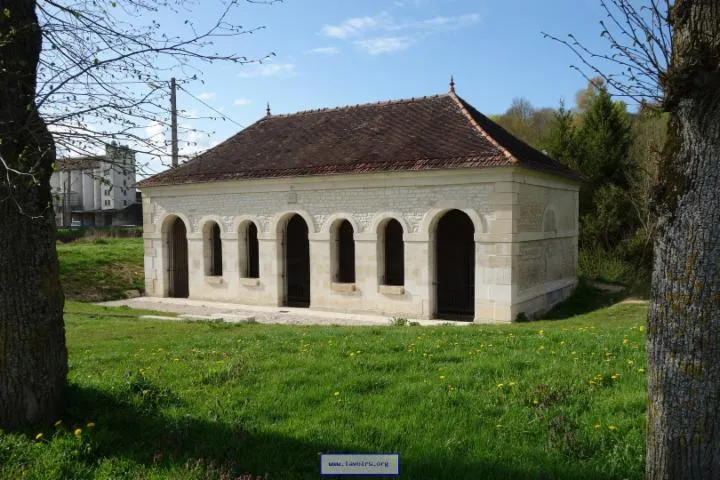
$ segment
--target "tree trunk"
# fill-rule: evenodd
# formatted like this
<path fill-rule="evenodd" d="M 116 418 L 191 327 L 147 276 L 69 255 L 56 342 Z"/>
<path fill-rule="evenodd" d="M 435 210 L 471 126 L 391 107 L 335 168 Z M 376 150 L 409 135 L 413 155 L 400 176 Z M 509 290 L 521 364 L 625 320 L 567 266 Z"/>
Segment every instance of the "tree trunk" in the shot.
<path fill-rule="evenodd" d="M 35 2 L 27 0 L 0 0 L 0 164 L 0 428 L 6 429 L 26 424 L 56 420 L 61 413 L 63 391 L 66 383 L 67 363 L 63 321 L 64 296 L 60 287 L 55 238 L 54 215 L 49 181 L 55 159 L 54 144 L 46 126 L 37 112 L 35 104 L 36 75 L 42 39 L 35 12 Z"/>
<path fill-rule="evenodd" d="M 720 3 L 716 0 L 677 0 L 671 14 L 673 33 L 673 57 L 666 81 L 666 96 L 671 114 L 666 148 L 660 170 L 660 186 L 656 196 L 660 217 L 660 225 L 655 246 L 655 265 L 649 314 L 648 343 L 648 384 L 649 406 L 646 473 L 648 479 L 720 479 Z"/>

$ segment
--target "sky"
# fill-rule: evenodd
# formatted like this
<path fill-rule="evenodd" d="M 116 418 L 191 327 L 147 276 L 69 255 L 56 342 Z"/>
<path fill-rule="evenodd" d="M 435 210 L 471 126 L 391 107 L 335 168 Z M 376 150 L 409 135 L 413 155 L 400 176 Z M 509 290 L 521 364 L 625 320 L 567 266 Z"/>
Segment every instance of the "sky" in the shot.
<path fill-rule="evenodd" d="M 271 5 L 243 3 L 231 19 L 246 27 L 264 26 L 253 34 L 230 39 L 217 45 L 220 50 L 231 51 L 252 59 L 275 54 L 261 64 L 238 65 L 222 63 L 201 66 L 203 83 L 197 83 L 178 93 L 178 107 L 196 116 L 223 114 L 227 120 L 195 120 L 191 126 L 207 133 L 184 138 L 197 144 L 181 150 L 187 155 L 206 149 L 228 138 L 264 116 L 267 102 L 275 114 L 444 93 L 448 91 L 450 76 L 454 76 L 457 93 L 485 114 L 504 113 L 514 98 L 524 97 L 537 107 L 557 107 L 562 98 L 571 106 L 576 92 L 586 85 L 585 79 L 569 66 L 579 62 L 566 47 L 542 36 L 543 31 L 563 37 L 572 32 L 589 47 L 607 51 L 607 45 L 601 37 L 599 21 L 605 17 L 597 0 L 285 0 Z M 219 9 L 209 7 L 201 10 L 195 19 L 198 24 L 212 21 Z M 148 125 L 147 134 L 163 137 L 170 136 L 160 125 Z"/>

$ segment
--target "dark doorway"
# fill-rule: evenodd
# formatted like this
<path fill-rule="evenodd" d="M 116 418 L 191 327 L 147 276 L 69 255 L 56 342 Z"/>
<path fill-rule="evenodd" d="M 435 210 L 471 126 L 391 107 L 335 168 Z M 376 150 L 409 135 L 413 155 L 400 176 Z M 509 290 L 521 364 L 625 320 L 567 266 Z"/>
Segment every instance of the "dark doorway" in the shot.
<path fill-rule="evenodd" d="M 474 226 L 470 218 L 463 212 L 459 210 L 451 210 L 440 219 L 436 231 L 436 286 L 437 314 L 438 318 L 461 320 L 473 320 L 474 316 L 475 247 L 474 240 Z"/>
<path fill-rule="evenodd" d="M 387 224 L 384 231 L 384 285 L 400 286 L 404 285 L 404 255 L 403 232 L 402 226 L 397 220 L 391 219 Z"/>
<path fill-rule="evenodd" d="M 168 235 L 168 260 L 169 296 L 177 298 L 187 298 L 189 294 L 188 281 L 188 251 L 186 233 L 186 227 L 184 223 L 180 218 L 176 218 L 172 223 Z"/>
<path fill-rule="evenodd" d="M 209 269 L 206 274 L 209 276 L 222 276 L 222 248 L 221 231 L 219 225 L 213 221 L 209 231 L 209 238 L 208 240 L 210 248 Z"/>
<path fill-rule="evenodd" d="M 340 283 L 355 283 L 355 251 L 353 227 L 348 220 L 343 220 L 338 227 L 335 240 L 337 244 L 336 248 L 337 260 L 337 274 L 334 281 Z"/>
<path fill-rule="evenodd" d="M 297 307 L 310 307 L 310 261 L 308 231 L 308 226 L 302 217 L 296 214 L 288 221 L 284 237 L 286 285 L 285 300 L 285 305 Z"/>
<path fill-rule="evenodd" d="M 254 223 L 250 223 L 247 229 L 247 236 L 246 240 L 247 248 L 247 278 L 259 278 L 259 253 L 257 232 L 257 228 Z"/>

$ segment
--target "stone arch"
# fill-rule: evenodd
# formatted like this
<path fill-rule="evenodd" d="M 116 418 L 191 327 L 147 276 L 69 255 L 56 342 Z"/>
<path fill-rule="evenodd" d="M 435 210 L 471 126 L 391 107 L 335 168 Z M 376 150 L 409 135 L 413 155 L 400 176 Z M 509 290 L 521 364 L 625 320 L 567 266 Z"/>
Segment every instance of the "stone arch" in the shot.
<path fill-rule="evenodd" d="M 187 234 L 191 234 L 192 225 L 189 219 L 185 214 L 181 213 L 168 213 L 162 217 L 161 226 L 161 233 L 165 235 L 178 217 L 185 225 L 186 230 Z"/>
<path fill-rule="evenodd" d="M 355 283 L 356 279 L 356 264 L 355 255 L 356 245 L 355 245 L 358 232 L 357 222 L 349 215 L 336 214 L 330 217 L 325 223 L 323 227 L 322 235 L 329 238 L 330 256 L 330 264 L 332 277 L 331 280 L 336 283 Z"/>
<path fill-rule="evenodd" d="M 304 210 L 288 210 L 274 215 L 270 223 L 269 231 L 273 233 L 277 238 L 281 238 L 287 221 L 295 215 L 298 215 L 303 218 L 308 228 L 309 235 L 317 232 L 317 226 L 313 216 Z"/>
<path fill-rule="evenodd" d="M 458 209 L 450 209 L 445 211 L 438 217 L 430 234 L 431 253 L 430 274 L 434 287 L 432 300 L 434 313 L 437 317 L 470 320 L 474 318 L 475 283 L 476 267 L 475 240 L 477 232 L 474 219 L 464 210 Z"/>
<path fill-rule="evenodd" d="M 342 221 L 346 220 L 349 222 L 353 229 L 354 234 L 356 235 L 362 231 L 358 223 L 350 213 L 342 213 L 337 213 L 330 216 L 324 223 L 320 231 L 321 235 L 327 236 L 331 233 L 333 229 L 338 227 Z"/>
<path fill-rule="evenodd" d="M 310 307 L 310 299 L 311 277 L 309 235 L 311 225 L 307 217 L 299 213 L 292 212 L 279 217 L 276 227 L 278 231 L 276 240 L 278 256 L 277 255 L 278 269 L 282 278 L 282 304 L 287 306 Z"/>
<path fill-rule="evenodd" d="M 184 298 L 189 297 L 188 244 L 189 221 L 183 214 L 170 214 L 165 216 L 161 224 L 162 248 L 162 286 L 164 296 Z"/>
<path fill-rule="evenodd" d="M 471 208 L 444 208 L 442 209 L 434 209 L 427 212 L 424 216 L 419 226 L 418 233 L 429 236 L 436 231 L 437 225 L 441 218 L 451 210 L 458 210 L 466 214 L 473 223 L 475 235 L 488 232 L 487 223 L 484 217 Z"/>
<path fill-rule="evenodd" d="M 243 226 L 249 222 L 254 223 L 258 230 L 258 234 L 261 234 L 263 231 L 263 224 L 258 216 L 254 215 L 243 215 L 234 217 L 233 221 L 231 225 L 231 230 L 229 233 L 233 234 L 238 232 L 241 226 Z"/>
<path fill-rule="evenodd" d="M 378 222 L 374 230 L 375 234 L 378 281 L 378 285 L 399 286 L 403 286 L 405 282 L 405 237 L 408 231 L 407 224 L 403 225 L 403 223 L 394 216 L 388 216 Z"/>
<path fill-rule="evenodd" d="M 546 206 L 546 207 L 543 213 L 542 222 L 542 231 L 546 233 L 557 233 L 557 222 L 555 208 L 550 204 Z"/>
<path fill-rule="evenodd" d="M 223 227 L 224 223 L 221 217 L 212 213 L 211 215 L 206 215 L 200 218 L 198 222 L 198 232 L 194 233 L 199 233 L 203 232 L 207 224 L 211 221 L 216 223 L 220 228 L 222 234 L 229 233 Z"/>
<path fill-rule="evenodd" d="M 368 231 L 377 234 L 382 227 L 388 222 L 393 219 L 399 222 L 402 228 L 405 235 L 411 233 L 410 227 L 407 221 L 403 216 L 403 215 L 397 212 L 384 212 L 374 217 L 371 223 L 370 227 Z"/>
<path fill-rule="evenodd" d="M 223 250 L 222 245 L 223 231 L 221 219 L 215 215 L 210 215 L 202 218 L 199 224 L 202 236 L 204 275 L 221 277 L 223 274 Z"/>
<path fill-rule="evenodd" d="M 237 270 L 242 278 L 259 278 L 259 238 L 261 230 L 259 222 L 255 216 L 246 215 L 236 218 L 233 223 L 233 231 L 237 237 Z"/>

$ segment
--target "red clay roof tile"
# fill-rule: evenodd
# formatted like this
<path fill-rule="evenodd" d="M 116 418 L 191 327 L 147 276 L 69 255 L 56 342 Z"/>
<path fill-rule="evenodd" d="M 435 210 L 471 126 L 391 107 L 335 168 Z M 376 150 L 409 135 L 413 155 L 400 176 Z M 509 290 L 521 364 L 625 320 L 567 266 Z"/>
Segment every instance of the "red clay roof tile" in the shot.
<path fill-rule="evenodd" d="M 148 186 L 207 182 L 238 179 L 324 175 L 347 173 L 382 172 L 491 167 L 516 165 L 578 180 L 577 174 L 516 138 L 452 92 L 447 94 L 421 98 L 309 111 L 292 114 L 266 116 L 222 143 L 183 164 L 142 181 L 139 187 Z"/>

